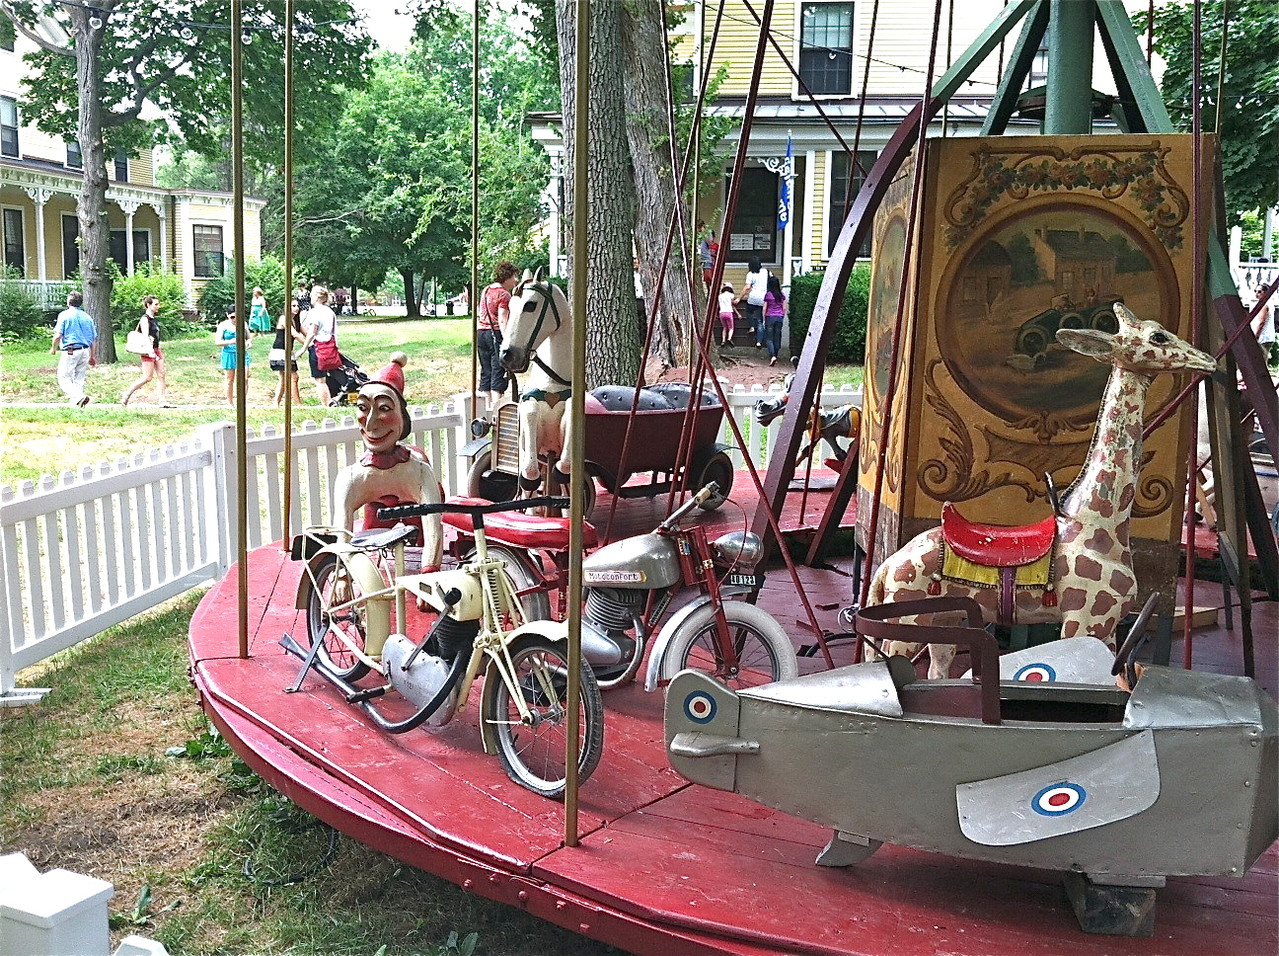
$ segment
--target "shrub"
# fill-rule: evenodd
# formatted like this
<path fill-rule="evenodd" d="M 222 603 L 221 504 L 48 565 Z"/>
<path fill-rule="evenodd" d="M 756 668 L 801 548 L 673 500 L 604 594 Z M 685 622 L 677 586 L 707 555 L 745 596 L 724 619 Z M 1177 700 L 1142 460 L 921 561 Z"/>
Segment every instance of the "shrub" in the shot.
<path fill-rule="evenodd" d="M 851 273 L 826 356 L 827 363 L 864 364 L 870 283 L 870 263 L 858 262 Z M 789 306 L 792 352 L 798 353 L 807 334 L 824 274 L 818 272 L 792 277 Z"/>
<path fill-rule="evenodd" d="M 7 281 L 7 277 L 0 277 L 0 334 L 4 341 L 10 341 L 47 331 L 50 326 L 47 313 L 35 296 L 18 282 Z"/>
<path fill-rule="evenodd" d="M 139 265 L 132 276 L 115 275 L 111 301 L 112 326 L 118 332 L 126 332 L 135 327 L 142 313 L 142 302 L 147 295 L 155 295 L 160 301 L 159 321 L 166 334 L 171 336 L 183 329 L 187 324 L 185 316 L 185 292 L 181 277 L 149 263 Z"/>
<path fill-rule="evenodd" d="M 283 313 L 291 290 L 285 289 L 283 263 L 274 257 L 267 256 L 260 260 L 247 262 L 245 266 L 245 293 L 246 323 L 248 318 L 247 312 L 254 287 L 262 287 L 269 311 L 273 318 Z M 235 302 L 235 277 L 234 262 L 228 257 L 225 261 L 225 267 L 223 275 L 208 282 L 198 297 L 197 306 L 205 323 L 215 325 L 225 316 L 227 306 Z"/>

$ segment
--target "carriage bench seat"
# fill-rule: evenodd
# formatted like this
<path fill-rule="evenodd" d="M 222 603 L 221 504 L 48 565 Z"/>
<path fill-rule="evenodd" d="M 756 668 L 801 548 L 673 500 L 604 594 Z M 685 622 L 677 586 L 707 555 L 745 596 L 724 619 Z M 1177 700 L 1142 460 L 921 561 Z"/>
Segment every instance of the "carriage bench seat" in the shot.
<path fill-rule="evenodd" d="M 565 550 L 569 547 L 570 518 L 566 517 L 544 517 L 512 511 L 485 516 L 484 527 L 489 540 L 528 549 Z M 466 534 L 474 534 L 472 515 L 464 513 L 444 513 L 441 517 L 446 525 Z M 583 521 L 583 547 L 588 549 L 598 546 L 598 537 L 595 527 L 589 522 Z M 447 498 L 447 503 L 458 505 L 478 505 L 491 503 L 486 499 L 459 496 Z"/>

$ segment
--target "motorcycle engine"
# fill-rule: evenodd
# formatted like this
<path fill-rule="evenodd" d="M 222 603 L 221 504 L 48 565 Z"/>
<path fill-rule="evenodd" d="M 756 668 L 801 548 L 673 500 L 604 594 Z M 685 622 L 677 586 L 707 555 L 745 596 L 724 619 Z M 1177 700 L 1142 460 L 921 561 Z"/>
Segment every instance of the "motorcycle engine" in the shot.
<path fill-rule="evenodd" d="M 740 571 L 750 571 L 759 563 L 763 552 L 762 542 L 759 536 L 747 531 L 736 531 L 725 534 L 714 540 L 711 544 L 714 561 L 721 568 L 737 567 Z"/>
<path fill-rule="evenodd" d="M 649 592 L 643 590 L 590 587 L 587 591 L 582 620 L 582 654 L 592 666 L 616 665 L 629 660 L 635 649 L 635 640 L 626 632 L 634 626 L 634 620 L 642 611 Z"/>

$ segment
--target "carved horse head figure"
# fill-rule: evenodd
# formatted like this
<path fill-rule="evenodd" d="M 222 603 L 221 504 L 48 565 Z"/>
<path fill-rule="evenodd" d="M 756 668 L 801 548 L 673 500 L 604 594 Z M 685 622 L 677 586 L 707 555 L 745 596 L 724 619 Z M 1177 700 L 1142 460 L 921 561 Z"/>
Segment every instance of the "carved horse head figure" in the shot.
<path fill-rule="evenodd" d="M 1121 303 L 1114 306 L 1119 329 L 1114 333 L 1086 329 L 1058 330 L 1058 343 L 1113 367 L 1101 403 L 1098 420 L 1084 468 L 1062 499 L 1055 520 L 1055 543 L 1041 557 L 1047 578 L 1037 588 L 1013 584 L 1008 561 L 995 561 L 999 566 L 985 566 L 996 583 L 976 584 L 950 575 L 945 553 L 959 545 L 947 533 L 949 518 L 973 539 L 991 543 L 1009 530 L 1025 541 L 1029 529 L 1008 529 L 966 523 L 946 505 L 942 526 L 922 533 L 884 561 L 873 578 L 869 598 L 871 604 L 922 598 L 931 594 L 966 595 L 978 600 L 989 620 L 1028 624 L 1060 621 L 1062 638 L 1092 636 L 1114 649 L 1116 624 L 1129 612 L 1137 593 L 1130 546 L 1130 522 L 1141 458 L 1144 402 L 1148 388 L 1156 373 L 1185 371 L 1212 372 L 1215 360 L 1152 321 L 1140 321 Z M 930 678 L 947 677 L 956 649 L 949 645 L 930 645 Z M 897 645 L 889 649 L 910 654 L 918 645 Z"/>
<path fill-rule="evenodd" d="M 573 318 L 564 292 L 527 270 L 512 293 L 511 312 L 501 347 L 501 363 L 508 371 L 528 374 L 519 396 L 521 489 L 532 494 L 541 485 L 540 462 L 543 458 L 554 465 L 549 472 L 553 481 L 566 482 L 570 468 L 570 419 L 567 400 L 571 397 Z"/>

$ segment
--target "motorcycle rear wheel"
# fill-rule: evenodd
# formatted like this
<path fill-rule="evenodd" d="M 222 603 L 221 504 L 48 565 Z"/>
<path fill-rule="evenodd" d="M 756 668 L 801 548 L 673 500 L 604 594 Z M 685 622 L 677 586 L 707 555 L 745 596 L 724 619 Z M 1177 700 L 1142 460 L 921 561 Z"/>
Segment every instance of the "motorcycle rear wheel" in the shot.
<path fill-rule="evenodd" d="M 485 710 L 481 717 L 495 729 L 498 755 L 508 776 L 515 782 L 540 795 L 554 799 L 562 799 L 566 784 L 567 709 L 566 704 L 568 667 L 566 644 L 529 634 L 514 641 L 508 648 L 518 690 L 533 716 L 533 724 L 522 723 L 518 707 L 505 680 L 484 696 Z M 578 737 L 578 783 L 586 782 L 597 766 L 603 752 L 604 718 L 599 688 L 588 666 L 583 661 L 580 678 Z"/>
<path fill-rule="evenodd" d="M 670 681 L 680 670 L 693 669 L 708 673 L 735 690 L 795 677 L 798 673 L 797 655 L 790 638 L 774 618 L 762 609 L 741 601 L 726 601 L 722 606 L 738 662 L 731 667 L 717 645 L 716 610 L 712 604 L 706 604 L 690 615 L 673 638 L 665 654 L 662 678 Z"/>

